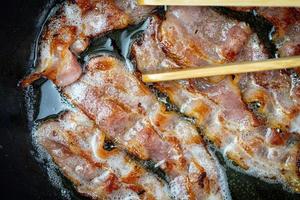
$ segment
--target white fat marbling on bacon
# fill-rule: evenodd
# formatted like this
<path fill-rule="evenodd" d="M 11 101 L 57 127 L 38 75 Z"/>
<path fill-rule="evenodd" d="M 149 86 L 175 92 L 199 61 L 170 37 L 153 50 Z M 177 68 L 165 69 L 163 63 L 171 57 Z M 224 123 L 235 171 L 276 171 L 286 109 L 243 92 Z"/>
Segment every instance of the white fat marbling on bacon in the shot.
<path fill-rule="evenodd" d="M 286 72 L 282 71 L 270 71 L 272 72 L 267 72 L 251 74 L 243 76 L 240 81 L 240 86 L 242 89 L 243 99 L 248 103 L 255 102 L 259 102 L 260 107 L 257 112 L 265 117 L 269 125 L 276 128 L 280 128 L 287 131 L 291 128 L 291 123 L 297 116 L 300 111 L 299 108 L 299 100 L 293 96 L 295 93 L 296 97 L 298 92 L 293 90 L 295 84 L 290 76 Z"/>
<path fill-rule="evenodd" d="M 243 47 L 238 56 L 237 61 L 243 61 L 252 60 L 254 61 L 259 60 L 263 60 L 268 59 L 268 55 L 267 55 L 263 46 L 259 40 L 259 39 L 256 33 L 254 33 L 250 36 L 249 40 L 245 46 Z"/>
<path fill-rule="evenodd" d="M 156 191 L 153 193 L 157 194 L 157 199 L 159 199 L 159 197 L 163 197 L 170 193 L 170 189 L 169 186 L 161 187 L 161 186 L 157 184 L 152 184 L 156 181 L 156 177 L 151 174 L 147 173 L 149 174 L 145 174 L 145 176 L 140 177 L 139 182 L 143 183 L 143 186 L 144 184 L 146 188 L 151 188 L 152 191 Z"/>
<path fill-rule="evenodd" d="M 39 144 L 43 146 L 63 172 L 75 185 L 78 191 L 93 198 L 115 198 L 119 196 L 130 199 L 133 197 L 141 198 L 138 193 L 142 190 L 145 198 L 149 197 L 157 199 L 169 199 L 169 192 L 166 184 L 154 175 L 147 172 L 133 161 L 123 152 L 117 149 L 109 151 L 101 150 L 102 154 L 98 151 L 103 148 L 103 140 L 104 134 L 95 127 L 94 123 L 78 110 L 63 114 L 57 121 L 51 120 L 44 122 L 40 125 L 35 133 L 38 139 Z"/>
<path fill-rule="evenodd" d="M 41 72 L 45 70 L 45 68 L 48 64 L 46 63 L 53 62 L 57 62 L 58 59 L 56 57 L 52 57 L 52 60 L 46 58 L 50 58 L 50 47 L 48 43 L 46 42 L 44 42 L 39 46 L 40 50 L 40 56 L 46 59 L 41 60 L 42 64 L 41 62 L 41 68 L 40 66 L 37 70 Z"/>
<path fill-rule="evenodd" d="M 172 8 L 167 13 L 167 20 L 163 21 L 155 17 L 149 18 L 149 25 L 145 32 L 142 42 L 136 42 L 133 46 L 133 55 L 139 59 L 136 59 L 137 65 L 142 72 L 147 72 L 162 71 L 168 68 L 180 68 L 205 65 L 209 63 L 230 62 L 236 61 L 267 59 L 263 46 L 259 42 L 257 35 L 252 33 L 246 24 L 224 18 L 208 8 L 180 8 Z M 190 23 L 183 24 L 184 18 L 177 19 L 179 15 L 185 17 L 194 18 Z M 211 23 L 213 29 L 208 29 L 206 23 L 200 23 L 199 20 Z M 238 39 L 234 39 L 236 32 L 241 32 L 243 37 Z M 172 30 L 177 30 L 178 34 L 171 37 L 167 34 L 173 34 Z M 228 60 L 219 53 L 228 53 Z M 164 41 L 164 33 L 167 36 Z M 181 42 L 188 45 L 180 45 Z M 188 16 L 190 13 L 195 17 Z M 211 16 L 209 19 L 207 15 Z M 219 51 L 214 52 L 215 49 Z M 170 18 L 168 22 L 168 17 Z"/>
<path fill-rule="evenodd" d="M 191 145 L 188 147 L 192 150 L 190 150 L 191 156 L 192 156 L 197 160 L 198 160 L 202 167 L 206 169 L 207 169 L 207 173 L 206 171 L 207 176 L 215 179 L 218 175 L 218 172 L 216 167 L 213 163 L 215 162 L 213 158 L 214 157 L 203 157 L 202 155 L 208 154 L 208 150 L 202 147 L 200 146 L 202 145 Z"/>
<path fill-rule="evenodd" d="M 236 75 L 234 81 L 231 76 L 215 77 L 200 79 L 174 81 L 155 83 L 155 87 L 168 95 L 173 103 L 179 107 L 180 111 L 189 116 L 194 117 L 196 123 L 201 129 L 204 135 L 220 148 L 224 155 L 233 160 L 243 168 L 248 173 L 261 178 L 280 181 L 296 191 L 299 191 L 299 180 L 297 162 L 299 145 L 296 138 L 288 132 L 278 132 L 275 126 L 271 126 L 270 120 L 259 118 L 247 109 L 247 105 L 243 102 L 248 98 L 254 98 L 253 94 L 263 88 L 252 82 L 247 82 L 247 87 L 243 84 L 236 84 L 243 82 L 248 75 Z M 213 60 L 221 60 L 215 56 L 227 48 L 235 52 L 232 60 L 228 59 L 224 62 L 235 61 L 255 60 L 268 59 L 265 51 L 256 34 L 253 34 L 245 24 L 221 17 L 207 8 L 191 8 L 177 8 L 167 10 L 166 20 L 162 22 L 155 17 L 150 20 L 149 27 L 145 32 L 143 38 L 134 44 L 132 52 L 137 64 L 138 69 L 142 72 L 156 72 L 164 69 L 193 67 L 201 59 L 205 65 Z M 285 88 L 286 81 L 274 76 L 265 82 L 272 84 L 275 79 L 279 82 L 269 89 L 266 100 L 266 108 L 269 114 L 269 119 L 273 118 L 277 119 L 275 125 L 288 121 L 286 108 L 295 107 L 287 93 L 291 90 Z M 205 52 L 204 56 L 194 57 L 185 62 L 184 58 L 197 55 L 198 50 L 189 51 L 190 45 L 197 44 L 202 41 L 203 37 L 209 42 L 214 42 L 215 48 L 196 45 L 201 47 L 200 51 Z M 245 33 L 240 41 L 230 40 L 231 30 L 238 26 L 238 30 Z M 211 24 L 210 29 L 202 28 L 198 22 L 205 19 L 205 24 Z M 228 41 L 224 42 L 224 33 L 228 37 Z M 216 53 L 206 52 L 212 50 L 218 49 Z M 170 64 L 163 67 L 162 62 Z M 195 26 L 200 28 L 197 33 Z M 179 44 L 184 40 L 184 46 Z M 222 18 L 217 23 L 213 22 Z M 239 41 L 239 45 L 233 44 Z M 276 90 L 276 86 L 282 88 Z M 150 58 L 144 55 L 151 55 Z M 180 23 L 184 21 L 189 23 Z"/>
<path fill-rule="evenodd" d="M 150 160 L 160 164 L 160 168 L 165 172 L 174 186 L 187 194 L 189 198 L 195 197 L 195 198 L 215 196 L 222 199 L 221 187 L 218 176 L 210 176 L 213 172 L 207 172 L 207 170 L 212 170 L 216 171 L 216 160 L 211 159 L 210 153 L 206 151 L 201 138 L 198 134 L 195 127 L 180 118 L 177 114 L 170 112 L 166 112 L 164 107 L 160 105 L 150 91 L 125 69 L 124 64 L 115 58 L 111 57 L 103 56 L 90 61 L 86 72 L 79 81 L 63 88 L 63 92 L 67 97 L 70 100 L 92 119 L 96 122 L 97 126 L 111 138 L 120 146 L 141 159 Z M 198 184 L 198 178 L 204 171 L 209 175 L 202 178 Z M 197 169 L 190 172 L 188 169 L 194 165 Z M 86 88 L 81 91 L 81 97 L 79 97 L 78 88 Z M 194 149 L 199 149 L 196 154 Z M 211 163 L 206 163 L 210 159 Z M 82 83 L 85 87 L 80 86 Z M 200 156 L 202 161 L 199 160 Z"/>
<path fill-rule="evenodd" d="M 189 67 L 205 65 L 211 63 L 222 63 L 235 60 L 240 50 L 247 42 L 251 34 L 251 30 L 245 23 L 227 19 L 209 8 L 205 7 L 170 7 L 166 14 L 166 19 L 162 22 L 159 34 L 160 34 L 161 45 L 168 56 L 172 58 L 177 64 Z M 239 37 L 235 37 L 235 35 L 239 35 Z"/>
<path fill-rule="evenodd" d="M 291 174 L 297 179 L 297 170 L 296 163 L 289 162 L 289 165 L 285 165 L 287 155 L 297 159 L 297 150 L 299 147 L 295 139 L 296 144 L 290 144 L 286 143 L 288 139 L 293 140 L 293 136 L 283 132 L 281 136 L 274 136 L 281 133 L 277 133 L 273 130 L 259 126 L 245 108 L 240 107 L 238 103 L 234 103 L 241 97 L 237 96 L 229 96 L 225 93 L 221 93 L 219 97 L 226 98 L 231 101 L 237 108 L 233 108 L 234 116 L 227 112 L 226 110 L 231 108 L 226 106 L 227 102 L 218 101 L 215 95 L 212 99 L 216 101 L 218 107 L 212 107 L 208 109 L 212 113 L 208 115 L 206 120 L 201 126 L 204 130 L 204 134 L 218 145 L 219 145 L 225 156 L 227 156 L 232 159 L 243 167 L 246 168 L 248 173 L 258 177 L 272 179 L 276 176 L 277 180 L 288 184 L 296 190 L 298 186 L 291 181 L 289 175 L 281 174 L 281 169 L 287 167 L 286 171 Z M 225 120 L 220 121 L 221 117 Z M 209 93 L 211 96 L 213 93 Z M 196 115 L 190 115 L 195 117 Z M 277 152 L 274 155 L 273 152 Z"/>
<path fill-rule="evenodd" d="M 291 123 L 290 132 L 300 133 L 300 114 L 298 114 L 298 116 L 293 119 Z"/>
<path fill-rule="evenodd" d="M 96 3 L 95 7 L 92 11 L 85 14 L 82 20 L 84 25 L 84 34 L 87 35 L 92 36 L 96 35 L 100 33 L 104 30 L 108 28 L 109 25 L 107 21 L 108 19 L 109 13 L 105 12 L 105 10 L 109 9 L 105 3 Z"/>
<path fill-rule="evenodd" d="M 133 171 L 134 170 L 133 167 L 135 166 L 130 166 L 126 165 L 126 161 L 123 157 L 119 155 L 118 157 L 118 155 L 113 157 L 112 157 L 108 160 L 109 166 L 113 166 L 111 167 L 119 170 L 115 172 L 119 173 L 122 177 L 125 177 L 129 175 L 129 173 Z"/>
<path fill-rule="evenodd" d="M 109 199 L 114 200 L 138 200 L 141 198 L 138 195 L 130 190 L 126 189 L 124 189 L 120 191 L 116 191 L 111 194 L 110 193 Z"/>
<path fill-rule="evenodd" d="M 129 18 L 131 23 L 136 24 L 140 22 L 148 16 L 155 7 L 151 6 L 139 6 L 137 0 L 115 0 L 115 2 L 117 6 L 128 14 Z"/>
<path fill-rule="evenodd" d="M 67 21 L 67 25 L 75 26 L 79 29 L 83 28 L 82 27 L 82 22 L 81 11 L 77 4 L 71 4 L 65 3 L 63 7 L 65 15 Z"/>

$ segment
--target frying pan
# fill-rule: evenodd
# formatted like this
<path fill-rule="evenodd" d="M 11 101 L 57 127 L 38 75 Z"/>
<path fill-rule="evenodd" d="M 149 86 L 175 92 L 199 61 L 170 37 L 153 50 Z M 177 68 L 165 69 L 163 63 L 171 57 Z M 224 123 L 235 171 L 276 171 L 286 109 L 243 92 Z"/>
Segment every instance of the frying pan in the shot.
<path fill-rule="evenodd" d="M 43 20 L 53 5 L 59 1 L 53 0 L 10 0 L 1 3 L 0 22 L 0 91 L 0 175 L 1 179 L 0 184 L 1 199 L 65 199 L 60 188 L 55 187 L 49 180 L 46 168 L 36 160 L 30 132 L 31 125 L 27 119 L 24 97 L 22 89 L 17 86 L 18 82 L 28 71 L 28 66 L 32 65 L 33 61 L 33 47 L 42 25 Z M 220 159 L 221 165 L 222 163 L 227 175 L 232 197 L 234 199 L 270 199 L 274 200 L 279 199 L 300 199 L 300 195 L 293 194 L 283 190 L 281 185 L 275 184 L 269 184 L 257 179 L 231 169 Z M 73 191 L 71 184 L 67 182 L 65 186 L 69 188 L 72 199 L 84 199 L 80 195 Z"/>

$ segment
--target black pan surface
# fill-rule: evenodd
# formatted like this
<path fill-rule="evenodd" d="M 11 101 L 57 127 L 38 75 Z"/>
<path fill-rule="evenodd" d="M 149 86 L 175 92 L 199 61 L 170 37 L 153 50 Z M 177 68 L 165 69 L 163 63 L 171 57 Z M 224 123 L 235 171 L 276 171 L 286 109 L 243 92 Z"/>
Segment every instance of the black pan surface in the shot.
<path fill-rule="evenodd" d="M 0 184 L 1 199 L 64 199 L 59 188 L 54 187 L 49 180 L 46 170 L 42 165 L 38 163 L 33 155 L 34 149 L 31 142 L 30 129 L 30 125 L 27 121 L 25 103 L 22 89 L 17 87 L 18 81 L 28 72 L 28 68 L 32 63 L 32 47 L 41 27 L 42 18 L 44 18 L 51 7 L 58 1 L 50 0 L 11 0 L 0 3 L 0 23 L 0 117 L 0 175 L 1 179 Z M 254 178 L 235 171 L 224 165 L 227 173 L 230 188 L 233 199 L 300 199 L 300 195 L 294 195 L 283 190 L 281 186 L 269 184 Z M 73 195 L 72 198 L 77 199 L 78 195 Z"/>
<path fill-rule="evenodd" d="M 0 175 L 1 179 L 0 184 L 0 191 L 1 199 L 62 199 L 59 190 L 53 187 L 48 180 L 47 174 L 44 169 L 40 167 L 32 155 L 32 150 L 31 139 L 26 117 L 26 112 L 22 90 L 17 87 L 17 83 L 25 75 L 29 62 L 33 42 L 36 37 L 39 24 L 38 20 L 49 0 L 9 0 L 7 1 L 1 1 L 0 10 L 0 77 Z"/>

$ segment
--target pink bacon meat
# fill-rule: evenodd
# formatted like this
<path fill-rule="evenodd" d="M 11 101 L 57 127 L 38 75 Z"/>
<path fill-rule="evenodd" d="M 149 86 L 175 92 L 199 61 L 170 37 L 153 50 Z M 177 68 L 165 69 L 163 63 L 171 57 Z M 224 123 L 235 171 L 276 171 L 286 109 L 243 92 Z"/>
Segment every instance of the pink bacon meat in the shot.
<path fill-rule="evenodd" d="M 206 149 L 204 143 L 198 134 L 195 127 L 186 121 L 182 120 L 177 114 L 165 111 L 165 107 L 161 105 L 144 85 L 140 83 L 136 77 L 126 71 L 124 64 L 115 58 L 111 57 L 103 56 L 90 61 L 87 67 L 87 72 L 76 82 L 64 88 L 63 92 L 72 103 L 79 108 L 96 123 L 99 128 L 124 149 L 143 160 L 151 160 L 166 173 L 170 180 L 171 196 L 176 199 L 205 199 L 213 197 L 219 199 L 223 199 L 221 179 L 223 179 L 217 167 L 217 162 Z"/>
<path fill-rule="evenodd" d="M 286 71 L 285 70 L 251 74 L 241 77 L 240 84 L 241 90 L 244 101 L 248 103 L 256 102 L 260 105 L 256 112 L 261 117 L 265 118 L 268 123 L 272 127 L 299 134 L 300 132 L 300 111 L 299 107 L 300 99 L 300 89 L 299 68 L 295 68 L 294 70 Z M 293 8 L 250 8 L 252 9 L 265 18 L 274 25 L 275 31 L 273 37 L 273 41 L 275 42 L 278 49 L 279 56 L 283 57 L 288 56 L 300 55 L 300 14 L 299 9 Z"/>
<path fill-rule="evenodd" d="M 130 24 L 138 23 L 141 20 L 154 8 L 152 7 L 143 7 L 137 6 L 135 0 L 126 1 L 120 0 L 113 1 L 109 0 L 100 0 L 96 1 L 88 0 L 77 0 L 72 2 L 68 1 L 59 6 L 57 12 L 49 21 L 43 32 L 39 51 L 39 55 L 37 63 L 37 69 L 22 81 L 22 85 L 25 86 L 30 84 L 42 76 L 46 77 L 54 82 L 59 86 L 66 86 L 77 80 L 81 75 L 82 71 L 77 59 L 77 55 L 83 51 L 88 46 L 90 38 L 101 35 L 112 30 L 124 28 Z"/>
<path fill-rule="evenodd" d="M 74 110 L 61 115 L 58 120 L 49 120 L 40 125 L 35 133 L 38 141 L 47 151 L 62 171 L 74 184 L 76 188 L 81 194 L 97 199 L 122 199 L 126 198 L 133 199 L 170 199 L 168 185 L 156 176 L 148 172 L 139 165 L 133 160 L 128 157 L 124 152 L 116 148 L 109 150 L 105 149 L 105 134 L 99 130 L 91 120 L 78 110 Z"/>
<path fill-rule="evenodd" d="M 224 155 L 233 160 L 247 172 L 262 178 L 275 179 L 286 184 L 295 191 L 299 191 L 299 143 L 297 137 L 288 131 L 280 132 L 263 119 L 258 118 L 247 107 L 243 100 L 239 86 L 239 80 L 243 80 L 243 76 L 214 77 L 203 79 L 199 79 L 163 82 L 154 84 L 157 88 L 168 95 L 173 103 L 178 106 L 181 112 L 194 118 L 197 125 L 203 130 L 203 134 L 209 138 L 218 147 L 223 151 Z M 246 25 L 236 21 L 224 18 L 209 8 L 192 8 L 177 7 L 168 9 L 165 22 L 153 17 L 150 21 L 149 26 L 142 39 L 137 41 L 133 46 L 133 53 L 138 69 L 144 73 L 174 68 L 183 68 L 212 63 L 229 62 L 239 60 L 251 60 L 266 59 L 267 57 L 262 46 L 257 38 Z M 238 32 L 244 36 L 238 39 L 234 39 L 234 32 Z M 192 16 L 188 23 L 184 23 L 185 16 Z M 205 29 L 209 24 L 213 24 L 213 28 Z M 199 48 L 199 50 L 190 50 L 191 47 Z M 180 45 L 185 40 L 185 46 Z M 211 43 L 208 48 L 205 43 Z M 224 55 L 234 55 L 228 58 Z M 231 46 L 232 42 L 237 44 Z"/>

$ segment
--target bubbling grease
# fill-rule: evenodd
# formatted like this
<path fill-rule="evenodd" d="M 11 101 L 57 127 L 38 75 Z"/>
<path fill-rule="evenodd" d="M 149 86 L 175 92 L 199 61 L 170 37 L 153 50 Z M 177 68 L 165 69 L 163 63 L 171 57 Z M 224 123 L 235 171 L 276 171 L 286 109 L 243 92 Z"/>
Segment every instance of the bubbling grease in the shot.
<path fill-rule="evenodd" d="M 42 94 L 50 94 L 50 98 L 54 98 L 58 100 L 50 100 L 58 103 L 52 107 L 56 108 L 51 111 L 47 110 L 46 103 L 42 103 L 43 106 L 38 109 L 34 106 L 38 100 L 32 86 L 25 90 L 25 95 L 26 104 L 28 115 L 28 121 L 33 122 L 37 119 L 42 119 L 59 114 L 67 108 L 71 109 L 69 103 L 62 101 L 62 96 L 50 93 L 54 90 L 58 93 L 56 88 L 48 82 L 41 86 Z M 131 62 L 129 57 L 132 40 L 147 27 L 147 19 L 145 22 L 133 27 L 130 27 L 125 30 L 115 32 L 111 35 L 109 35 L 117 45 L 113 48 L 117 48 L 122 57 L 125 59 L 129 71 L 134 72 L 135 70 L 134 66 Z M 50 180 L 53 185 L 61 190 L 62 196 L 68 199 L 72 199 L 72 192 L 64 186 L 63 179 L 61 175 L 56 171 L 58 170 L 51 160 L 50 156 L 43 150 L 37 142 L 35 133 L 35 129 L 33 125 L 32 136 L 33 144 L 36 152 L 35 157 L 41 164 L 46 166 L 47 172 Z M 67 19 L 69 24 L 79 27 L 82 27 L 82 20 L 78 12 L 78 7 L 73 5 L 63 4 Z M 228 185 L 224 171 L 222 166 L 218 164 L 217 168 L 218 172 L 215 172 L 218 174 L 224 199 L 231 199 L 230 193 L 228 189 Z M 128 190 L 125 189 L 111 194 L 111 199 L 140 199 L 137 195 Z M 93 16 L 88 16 L 89 25 L 96 30 L 105 25 L 105 20 L 98 20 L 94 20 Z M 40 45 L 42 56 L 46 57 L 49 56 L 49 44 L 43 43 Z M 256 168 L 249 170 L 246 172 L 258 178 L 265 173 Z M 300 115 L 295 121 L 292 130 L 294 129 L 300 131 Z M 240 168 L 233 165 L 231 161 L 227 160 L 225 164 L 240 172 L 244 173 Z M 176 184 L 171 184 L 171 189 L 180 195 L 185 195 L 177 191 Z M 97 146 L 95 138 L 91 138 L 91 145 L 93 149 Z M 234 140 L 227 148 L 234 148 Z M 79 47 L 77 48 L 82 48 L 79 40 L 75 42 Z M 212 151 L 209 152 L 213 157 L 213 159 L 217 160 Z M 265 181 L 269 183 L 274 183 L 275 181 L 266 180 L 262 178 Z M 53 28 L 57 28 L 61 24 L 54 24 Z M 93 35 L 93 30 L 88 33 Z M 121 173 L 126 173 L 126 168 Z M 34 115 L 38 115 L 39 116 L 35 119 Z M 226 149 L 222 151 L 225 155 Z M 43 102 L 42 97 L 39 103 Z M 163 163 L 158 163 L 157 166 L 158 166 Z M 122 195 L 127 193 L 126 197 Z M 107 53 L 104 48 L 103 52 Z M 97 21 L 97 23 L 93 22 Z"/>
<path fill-rule="evenodd" d="M 32 143 L 34 147 L 33 155 L 38 162 L 46 171 L 49 178 L 49 180 L 53 186 L 59 190 L 63 198 L 70 200 L 75 196 L 74 190 L 70 190 L 70 188 L 66 186 L 64 179 L 65 179 L 60 173 L 58 168 L 52 160 L 52 159 L 48 153 L 38 142 L 38 137 L 36 134 L 36 126 L 39 124 L 35 124 L 35 125 L 32 130 Z"/>

